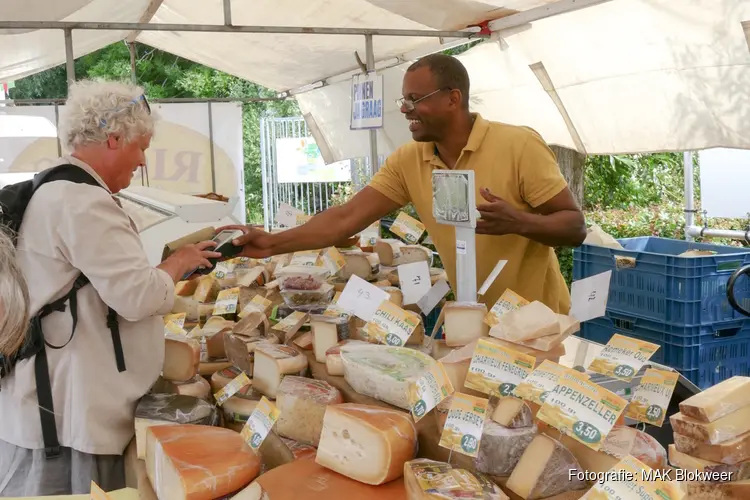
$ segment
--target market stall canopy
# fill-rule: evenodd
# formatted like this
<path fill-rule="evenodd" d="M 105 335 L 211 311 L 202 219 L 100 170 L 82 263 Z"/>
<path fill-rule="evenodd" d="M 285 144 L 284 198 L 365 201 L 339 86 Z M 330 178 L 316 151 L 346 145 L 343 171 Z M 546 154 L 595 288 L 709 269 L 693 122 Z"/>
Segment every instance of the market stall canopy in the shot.
<path fill-rule="evenodd" d="M 750 54 L 741 22 L 750 20 L 750 2 L 739 0 L 613 0 L 599 3 L 589 0 L 347 0 L 255 0 L 251 2 L 232 1 L 232 24 L 382 29 L 459 29 L 485 19 L 503 18 L 490 26 L 500 30 L 505 19 L 541 8 L 557 14 L 566 5 L 594 6 L 540 20 L 497 33 L 496 40 L 484 43 L 461 56 L 472 77 L 472 108 L 491 119 L 532 126 L 549 142 L 594 154 L 696 149 L 716 147 L 750 148 L 750 108 L 744 83 L 750 80 Z M 365 58 L 365 39 L 359 35 L 299 35 L 293 34 L 75 30 L 72 38 L 76 58 L 128 36 L 150 45 L 281 91 L 316 83 L 323 86 L 297 96 L 328 162 L 362 156 L 368 149 L 368 134 L 349 130 L 350 89 L 347 72 L 359 69 L 353 51 Z M 223 9 L 221 0 L 133 0 L 124 3 L 111 0 L 7 0 L 0 5 L 0 20 L 40 20 L 174 23 L 223 25 Z M 407 59 L 441 48 L 440 38 L 375 36 L 374 55 L 385 75 L 385 127 L 379 131 L 380 154 L 387 154 L 410 139 L 405 123 L 393 101 L 399 97 Z M 63 63 L 66 55 L 60 30 L 27 31 L 22 33 L 0 35 L 0 81 L 12 80 Z"/>

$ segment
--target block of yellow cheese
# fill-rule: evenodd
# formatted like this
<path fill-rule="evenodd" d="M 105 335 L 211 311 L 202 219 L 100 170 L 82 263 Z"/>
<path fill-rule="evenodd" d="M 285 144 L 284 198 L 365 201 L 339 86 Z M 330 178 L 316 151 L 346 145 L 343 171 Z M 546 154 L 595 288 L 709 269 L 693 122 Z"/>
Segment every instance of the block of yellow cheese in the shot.
<path fill-rule="evenodd" d="M 736 481 L 720 483 L 687 482 L 686 487 L 687 493 L 686 500 L 737 500 L 750 498 L 750 480 L 744 481 Z"/>
<path fill-rule="evenodd" d="M 200 278 L 192 298 L 199 302 L 204 303 L 214 302 L 221 288 L 217 280 L 210 275 Z"/>
<path fill-rule="evenodd" d="M 343 403 L 343 397 L 338 389 L 323 381 L 294 376 L 286 376 L 278 387 L 276 403 L 280 413 L 276 426 L 278 434 L 301 443 L 318 446 L 325 413 L 329 405 Z"/>
<path fill-rule="evenodd" d="M 675 432 L 709 444 L 716 444 L 736 438 L 740 435 L 750 431 L 750 406 L 746 406 L 738 410 L 708 423 L 689 418 L 679 413 L 670 416 L 670 422 L 674 431 Z"/>
<path fill-rule="evenodd" d="M 200 361 L 200 344 L 196 339 L 192 339 L 181 335 L 167 334 L 165 337 L 165 344 L 164 361 L 162 369 L 163 376 L 166 380 L 180 382 L 186 381 L 192 379 L 198 372 Z"/>
<path fill-rule="evenodd" d="M 677 451 L 676 446 L 672 444 L 668 446 L 669 460 L 670 464 L 675 467 L 693 472 L 705 472 L 709 474 L 729 474 L 732 481 L 750 480 L 750 460 L 733 465 L 729 465 L 702 459 Z"/>
<path fill-rule="evenodd" d="M 180 281 L 175 284 L 175 295 L 182 296 L 192 296 L 197 288 L 199 281 L 197 278 L 192 280 L 188 280 Z"/>
<path fill-rule="evenodd" d="M 264 344 L 256 346 L 253 373 L 253 388 L 269 398 L 276 399 L 278 388 L 285 376 L 290 375 L 303 375 L 307 371 L 308 363 L 307 356 L 292 346 Z"/>
<path fill-rule="evenodd" d="M 487 312 L 486 304 L 478 303 L 448 302 L 443 309 L 444 317 L 444 335 L 447 346 L 454 347 L 464 346 L 482 337 L 488 337 L 489 327 L 483 322 Z"/>
<path fill-rule="evenodd" d="M 492 327 L 489 333 L 490 336 L 512 342 L 528 341 L 547 336 L 560 334 L 560 326 L 558 315 L 543 303 L 538 301 L 534 301 L 526 305 L 508 312 L 498 318 L 498 323 Z"/>
<path fill-rule="evenodd" d="M 734 439 L 730 440 L 714 445 L 705 443 L 695 439 L 675 433 L 673 436 L 674 440 L 675 448 L 679 451 L 698 458 L 731 465 L 750 460 L 750 431 Z"/>
<path fill-rule="evenodd" d="M 502 426 L 509 428 L 513 428 L 532 427 L 534 416 L 530 407 L 521 399 L 513 397 L 506 397 L 498 398 L 493 396 L 490 401 L 492 408 L 490 415 L 491 419 Z"/>
<path fill-rule="evenodd" d="M 712 422 L 743 408 L 750 405 L 750 377 L 734 376 L 695 395 L 685 400 L 679 404 L 680 412 L 685 416 L 703 422 Z"/>

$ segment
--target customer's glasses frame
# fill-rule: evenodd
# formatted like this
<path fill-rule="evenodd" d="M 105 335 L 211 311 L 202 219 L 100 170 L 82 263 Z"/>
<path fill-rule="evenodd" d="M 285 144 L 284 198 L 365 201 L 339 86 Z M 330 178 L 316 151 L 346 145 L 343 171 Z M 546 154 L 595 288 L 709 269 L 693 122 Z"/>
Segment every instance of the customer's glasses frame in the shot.
<path fill-rule="evenodd" d="M 149 115 L 151 114 L 151 110 L 150 105 L 145 95 L 142 94 L 138 97 L 130 101 L 124 106 L 113 111 L 115 114 L 120 112 L 126 109 L 132 105 L 137 105 L 141 100 Z M 102 128 L 106 126 L 106 120 L 101 118 L 100 123 L 100 127 Z"/>
<path fill-rule="evenodd" d="M 436 90 L 424 96 L 414 100 L 403 97 L 396 100 L 396 103 L 399 108 L 406 107 L 407 111 L 412 111 L 415 109 L 415 105 L 424 100 L 442 91 L 449 91 L 453 89 L 449 87 L 445 87 Z"/>

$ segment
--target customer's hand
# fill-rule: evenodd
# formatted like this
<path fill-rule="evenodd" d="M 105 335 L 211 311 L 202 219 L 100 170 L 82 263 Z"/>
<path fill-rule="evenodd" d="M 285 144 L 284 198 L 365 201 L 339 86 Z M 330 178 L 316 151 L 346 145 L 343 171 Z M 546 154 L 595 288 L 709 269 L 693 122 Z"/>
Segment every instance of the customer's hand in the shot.
<path fill-rule="evenodd" d="M 204 241 L 199 243 L 186 245 L 176 251 L 157 267 L 167 272 L 173 279 L 176 282 L 182 279 L 187 273 L 200 268 L 208 268 L 212 267 L 209 258 L 220 258 L 222 255 L 218 252 L 210 250 L 216 247 L 216 243 L 212 241 Z"/>
<path fill-rule="evenodd" d="M 242 231 L 242 235 L 233 240 L 234 246 L 243 246 L 243 251 L 239 254 L 242 256 L 259 259 L 269 257 L 273 255 L 273 239 L 273 235 L 262 230 L 253 228 L 248 226 L 236 225 L 232 225 L 219 228 L 216 230 L 219 232 L 226 230 L 237 230 Z"/>

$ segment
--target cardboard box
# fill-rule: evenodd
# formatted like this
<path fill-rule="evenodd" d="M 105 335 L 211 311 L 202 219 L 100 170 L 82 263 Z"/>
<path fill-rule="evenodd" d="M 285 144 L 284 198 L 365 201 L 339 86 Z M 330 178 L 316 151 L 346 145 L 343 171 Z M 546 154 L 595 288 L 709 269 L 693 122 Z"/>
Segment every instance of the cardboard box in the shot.
<path fill-rule="evenodd" d="M 166 244 L 163 250 L 161 261 L 165 260 L 176 251 L 186 245 L 191 244 L 195 244 L 204 241 L 210 240 L 217 234 L 215 227 L 208 227 L 192 233 L 172 242 Z"/>

